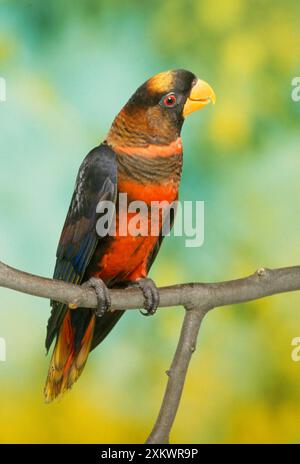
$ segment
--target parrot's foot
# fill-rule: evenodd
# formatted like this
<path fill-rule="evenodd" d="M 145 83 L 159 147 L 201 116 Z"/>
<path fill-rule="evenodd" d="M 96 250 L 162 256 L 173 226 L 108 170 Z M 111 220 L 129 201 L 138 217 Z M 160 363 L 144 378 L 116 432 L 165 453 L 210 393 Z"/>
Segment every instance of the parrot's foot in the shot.
<path fill-rule="evenodd" d="M 107 286 L 105 284 L 102 279 L 94 277 L 91 277 L 89 280 L 83 283 L 83 286 L 89 287 L 94 289 L 97 297 L 97 303 L 98 301 L 97 307 L 95 311 L 96 316 L 98 317 L 102 317 L 110 308 L 111 304 L 111 300 Z"/>
<path fill-rule="evenodd" d="M 141 278 L 131 284 L 137 286 L 141 289 L 144 297 L 144 308 L 147 312 L 141 312 L 142 315 L 147 316 L 154 315 L 159 305 L 160 299 L 159 291 L 154 281 L 150 278 Z"/>

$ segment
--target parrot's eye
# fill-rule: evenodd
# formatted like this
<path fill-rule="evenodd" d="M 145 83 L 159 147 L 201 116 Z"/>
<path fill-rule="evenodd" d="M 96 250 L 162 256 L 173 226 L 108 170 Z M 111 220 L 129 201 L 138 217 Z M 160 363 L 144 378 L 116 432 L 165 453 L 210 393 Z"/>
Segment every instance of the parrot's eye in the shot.
<path fill-rule="evenodd" d="M 175 106 L 177 101 L 177 99 L 175 95 L 173 94 L 169 94 L 164 97 L 162 102 L 165 107 L 169 107 L 170 108 Z"/>

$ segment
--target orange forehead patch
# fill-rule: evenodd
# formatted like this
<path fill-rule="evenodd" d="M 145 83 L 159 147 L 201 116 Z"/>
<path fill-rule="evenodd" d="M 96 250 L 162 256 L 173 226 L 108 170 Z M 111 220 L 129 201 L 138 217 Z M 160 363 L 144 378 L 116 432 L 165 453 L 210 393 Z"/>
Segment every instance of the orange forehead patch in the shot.
<path fill-rule="evenodd" d="M 172 71 L 167 71 L 158 74 L 154 76 L 147 81 L 147 88 L 149 92 L 154 93 L 160 93 L 167 92 L 171 90 L 173 85 L 173 75 Z"/>

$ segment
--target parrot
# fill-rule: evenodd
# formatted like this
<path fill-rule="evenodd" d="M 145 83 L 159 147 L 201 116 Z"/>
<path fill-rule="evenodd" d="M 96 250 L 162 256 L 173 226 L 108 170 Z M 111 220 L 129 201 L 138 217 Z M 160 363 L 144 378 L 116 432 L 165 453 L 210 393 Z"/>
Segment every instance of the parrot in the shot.
<path fill-rule="evenodd" d="M 101 343 L 126 311 L 111 311 L 110 289 L 136 286 L 143 294 L 145 315 L 154 315 L 159 304 L 159 291 L 154 281 L 147 276 L 164 239 L 162 217 L 159 217 L 159 234 L 121 234 L 117 229 L 115 234 L 98 235 L 96 226 L 100 214 L 96 207 L 103 201 L 110 201 L 115 207 L 114 217 L 117 225 L 121 220 L 121 213 L 118 209 L 120 194 L 126 194 L 128 201 L 143 201 L 148 206 L 153 201 L 165 201 L 170 205 L 177 201 L 182 172 L 183 156 L 181 130 L 186 117 L 210 103 L 215 103 L 216 97 L 211 86 L 188 70 L 177 69 L 158 73 L 150 78 L 138 88 L 114 119 L 105 140 L 87 154 L 79 169 L 72 198 L 58 244 L 53 278 L 67 282 L 93 288 L 97 297 L 97 309 L 78 308 L 56 301 L 51 301 L 51 313 L 48 321 L 45 345 L 48 353 L 54 342 L 54 347 L 44 390 L 45 400 L 47 404 L 71 388 L 84 369 L 89 353 Z M 168 219 L 172 228 L 175 214 L 170 208 Z M 122 211 L 130 218 L 132 213 Z M 146 220 L 151 220 L 151 210 Z"/>

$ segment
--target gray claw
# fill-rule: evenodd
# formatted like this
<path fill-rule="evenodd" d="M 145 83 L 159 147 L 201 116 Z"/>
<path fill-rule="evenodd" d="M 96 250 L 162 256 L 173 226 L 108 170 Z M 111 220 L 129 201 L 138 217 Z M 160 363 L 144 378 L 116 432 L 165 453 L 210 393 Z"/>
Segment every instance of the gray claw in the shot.
<path fill-rule="evenodd" d="M 98 317 L 102 317 L 110 308 L 111 304 L 111 300 L 107 286 L 105 284 L 102 279 L 94 277 L 91 277 L 88 281 L 83 284 L 83 285 L 94 289 L 97 297 L 97 307 L 95 311 L 96 316 Z"/>
<path fill-rule="evenodd" d="M 144 298 L 144 308 L 147 312 L 140 311 L 142 315 L 147 316 L 154 315 L 159 305 L 160 299 L 159 292 L 154 281 L 150 278 L 144 278 L 136 281 L 135 284 L 142 290 Z"/>

